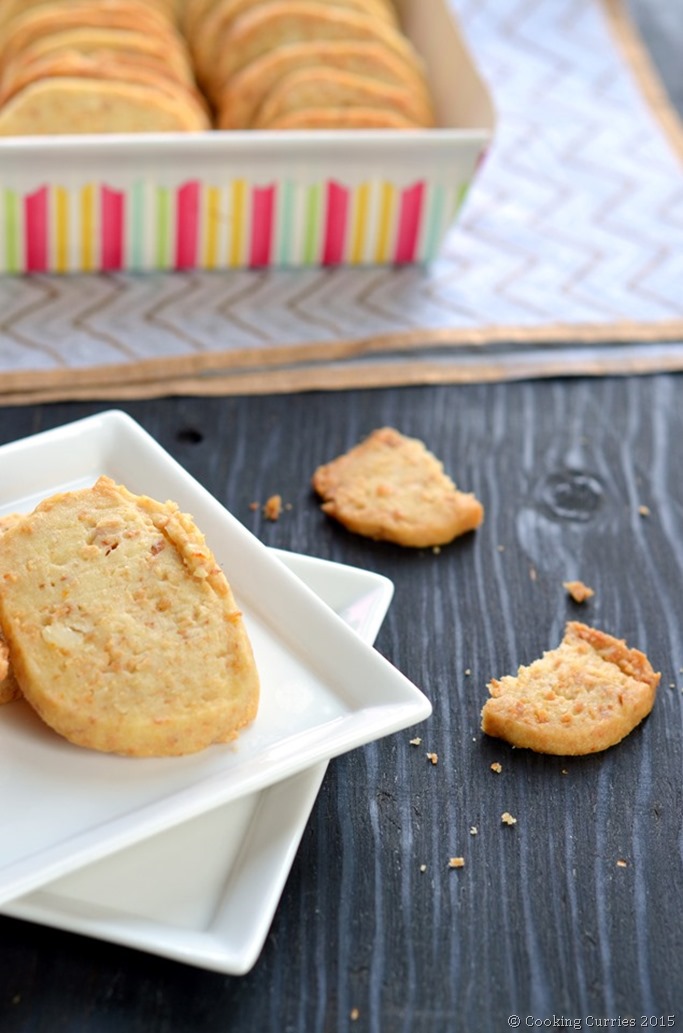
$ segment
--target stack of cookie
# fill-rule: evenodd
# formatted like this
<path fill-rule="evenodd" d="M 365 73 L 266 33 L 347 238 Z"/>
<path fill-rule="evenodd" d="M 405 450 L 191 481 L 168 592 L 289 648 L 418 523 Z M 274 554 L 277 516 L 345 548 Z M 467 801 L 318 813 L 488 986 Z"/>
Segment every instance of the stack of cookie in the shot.
<path fill-rule="evenodd" d="M 186 0 L 180 25 L 189 43 L 198 80 L 214 109 L 217 129 L 403 128 L 426 127 L 434 125 L 433 108 L 421 60 L 400 29 L 391 0 Z"/>
<path fill-rule="evenodd" d="M 167 131 L 199 131 L 211 127 L 206 104 L 196 87 L 188 48 L 176 25 L 175 0 L 0 0 L 0 136 Z"/>

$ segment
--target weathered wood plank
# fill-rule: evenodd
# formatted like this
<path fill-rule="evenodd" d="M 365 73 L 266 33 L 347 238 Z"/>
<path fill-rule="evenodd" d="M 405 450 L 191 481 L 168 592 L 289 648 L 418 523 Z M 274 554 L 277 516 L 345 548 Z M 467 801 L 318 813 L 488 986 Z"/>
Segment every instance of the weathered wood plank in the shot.
<path fill-rule="evenodd" d="M 407 1031 L 507 1029 L 507 1015 L 577 1018 L 674 1014 L 683 996 L 681 815 L 683 754 L 683 378 L 666 376 L 245 399 L 189 399 L 141 402 L 124 407 L 267 544 L 378 570 L 395 580 L 396 596 L 376 645 L 432 698 L 435 716 L 418 730 L 423 745 L 411 747 L 407 731 L 333 762 L 302 844 L 262 958 L 250 976 L 235 980 L 8 919 L 0 920 L 0 1028 L 8 1033 L 96 1030 L 328 1032 L 334 1030 Z M 646 650 L 664 677 L 654 712 L 625 742 L 603 755 L 582 759 L 543 758 L 487 739 L 477 729 L 488 679 L 511 671 L 556 644 L 568 617 L 584 619 Z M 463 488 L 476 491 L 487 507 L 481 531 L 437 553 L 410 551 L 352 536 L 323 516 L 308 486 L 312 470 L 385 422 L 424 439 Z M 0 441 L 99 410 L 94 404 L 0 411 Z M 249 506 L 277 491 L 293 506 L 271 524 Z M 577 575 L 597 591 L 584 609 L 569 602 L 561 582 Z M 447 868 L 452 855 L 465 856 L 464 869 Z M 513 828 L 500 823 L 506 809 L 519 819 Z"/>

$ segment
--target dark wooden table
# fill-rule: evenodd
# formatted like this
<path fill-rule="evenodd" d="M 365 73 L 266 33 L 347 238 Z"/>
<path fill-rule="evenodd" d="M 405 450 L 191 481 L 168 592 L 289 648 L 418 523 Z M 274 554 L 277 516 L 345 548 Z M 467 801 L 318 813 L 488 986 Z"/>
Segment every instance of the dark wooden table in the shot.
<path fill-rule="evenodd" d="M 169 399 L 121 405 L 266 544 L 379 571 L 393 579 L 397 592 L 376 646 L 432 699 L 435 714 L 419 730 L 424 747 L 410 746 L 411 730 L 382 740 L 332 762 L 305 834 L 261 958 L 245 978 L 226 977 L 129 949 L 0 917 L 0 1033 L 324 1033 L 495 1033 L 504 1029 L 683 1028 L 683 377 L 662 376 L 228 399 Z M 559 642 L 566 619 L 581 618 L 644 649 L 663 676 L 654 712 L 625 742 L 601 755 L 580 759 L 543 757 L 485 738 L 478 729 L 488 679 L 510 672 Z M 312 470 L 384 423 L 425 440 L 462 488 L 475 491 L 487 508 L 481 531 L 440 551 L 410 551 L 353 537 L 324 517 L 308 485 Z M 683 108 L 680 68 L 683 16 L 680 0 L 633 0 L 631 5 L 675 101 Z M 92 403 L 0 409 L 0 443 L 108 408 Z M 292 505 L 276 523 L 266 522 L 249 504 L 276 492 Z M 583 609 L 569 601 L 561 582 L 579 576 L 597 593 Z M 511 828 L 500 821 L 505 810 L 519 819 Z M 464 868 L 448 869 L 453 855 L 464 856 Z"/>
<path fill-rule="evenodd" d="M 392 577 L 397 592 L 376 646 L 431 697 L 435 714 L 419 730 L 424 747 L 410 746 L 411 731 L 392 736 L 332 762 L 261 957 L 249 976 L 225 977 L 139 952 L 7 918 L 0 919 L 0 1028 L 3 1033 L 327 1033 L 331 1031 L 503 1031 L 519 1016 L 522 1028 L 549 1028 L 549 1022 L 614 1020 L 683 1029 L 683 902 L 681 898 L 683 811 L 683 377 L 663 376 L 229 399 L 152 400 L 122 406 L 267 544 L 372 569 Z M 621 746 L 584 759 L 552 758 L 516 750 L 480 734 L 479 719 L 489 677 L 513 671 L 559 641 L 565 620 L 579 617 L 644 649 L 663 676 L 654 712 Z M 323 515 L 308 486 L 311 470 L 384 423 L 427 441 L 462 487 L 475 491 L 487 507 L 481 530 L 441 551 L 412 551 L 351 536 Z M 63 404 L 0 410 L 1 442 L 102 410 L 101 404 Z M 278 522 L 266 522 L 249 504 L 277 491 L 291 505 Z M 569 601 L 561 582 L 582 577 L 597 593 L 583 609 Z M 452 855 L 464 855 L 465 868 L 448 869 Z M 519 819 L 513 828 L 500 822 L 506 809 Z"/>

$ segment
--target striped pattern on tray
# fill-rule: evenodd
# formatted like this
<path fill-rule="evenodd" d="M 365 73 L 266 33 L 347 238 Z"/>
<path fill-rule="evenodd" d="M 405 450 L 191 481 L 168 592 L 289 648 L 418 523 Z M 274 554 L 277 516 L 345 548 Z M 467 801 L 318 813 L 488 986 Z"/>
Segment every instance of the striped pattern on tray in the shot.
<path fill-rule="evenodd" d="M 466 195 L 468 183 L 446 186 L 419 181 L 403 189 L 387 181 L 371 181 L 351 187 L 332 181 L 303 185 L 286 180 L 259 187 L 238 178 L 221 187 L 191 180 L 176 189 L 141 180 L 120 191 L 98 183 L 72 189 L 49 185 L 25 195 L 7 188 L 0 190 L 0 272 L 134 271 L 232 267 L 260 268 L 270 265 L 320 265 L 424 262 L 432 258 Z"/>

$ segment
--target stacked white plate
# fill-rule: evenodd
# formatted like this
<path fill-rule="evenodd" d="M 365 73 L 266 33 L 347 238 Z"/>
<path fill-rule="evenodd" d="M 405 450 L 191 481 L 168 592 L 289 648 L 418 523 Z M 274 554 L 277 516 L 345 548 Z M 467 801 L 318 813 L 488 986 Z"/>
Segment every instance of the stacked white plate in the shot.
<path fill-rule="evenodd" d="M 426 719 L 432 710 L 425 696 L 371 647 L 394 593 L 392 583 L 382 576 L 346 566 L 266 548 L 127 415 L 111 411 L 0 448 L 0 512 L 27 512 L 47 494 L 90 485 L 104 473 L 136 492 L 174 501 L 194 516 L 228 577 L 247 624 L 261 680 L 261 702 L 256 722 L 233 743 L 186 757 L 144 760 L 100 754 L 74 746 L 52 733 L 22 700 L 0 708 L 0 910 L 9 915 L 127 945 L 226 973 L 243 974 L 257 961 L 330 758 Z"/>

